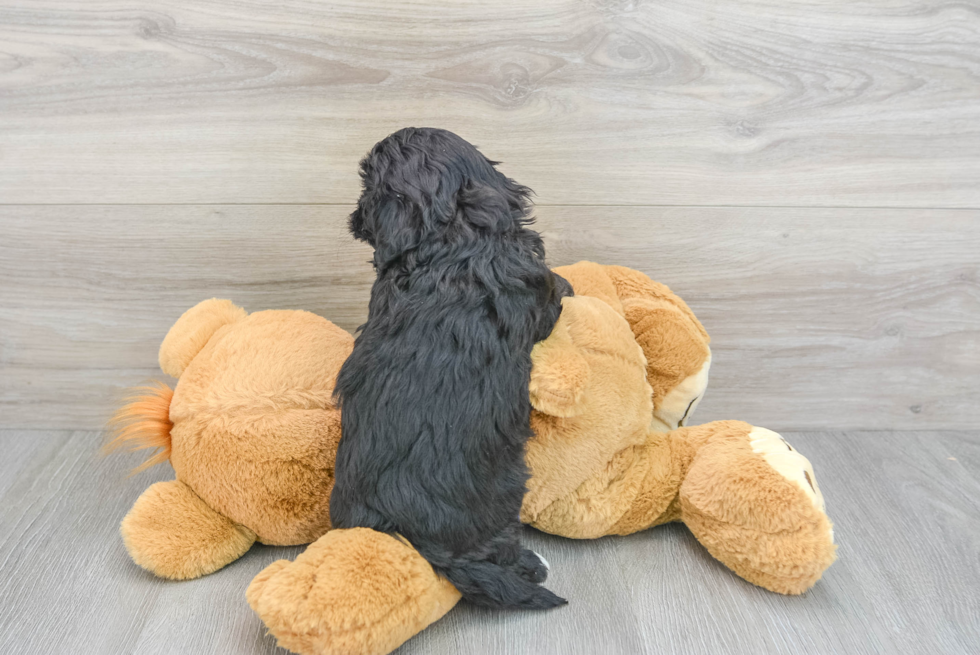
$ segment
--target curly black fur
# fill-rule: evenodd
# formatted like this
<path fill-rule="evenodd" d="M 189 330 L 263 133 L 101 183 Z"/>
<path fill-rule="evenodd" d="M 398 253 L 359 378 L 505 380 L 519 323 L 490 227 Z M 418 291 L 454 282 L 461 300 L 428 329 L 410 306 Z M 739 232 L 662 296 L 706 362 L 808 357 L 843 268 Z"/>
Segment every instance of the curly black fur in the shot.
<path fill-rule="evenodd" d="M 532 551 L 521 549 L 519 513 L 528 476 L 523 454 L 530 432 L 529 378 L 533 343 L 548 336 L 561 311 L 560 298 L 572 292 L 567 282 L 547 269 L 542 237 L 530 228 L 530 190 L 505 176 L 471 144 L 446 130 L 407 127 L 379 142 L 360 163 L 363 191 L 349 225 L 354 236 L 373 245 L 377 277 L 371 292 L 368 318 L 339 374 L 336 394 L 341 404 L 343 436 L 338 447 L 330 511 L 335 528 L 367 527 L 403 536 L 470 601 L 492 607 L 550 608 L 566 602 L 540 585 L 548 569 Z"/>

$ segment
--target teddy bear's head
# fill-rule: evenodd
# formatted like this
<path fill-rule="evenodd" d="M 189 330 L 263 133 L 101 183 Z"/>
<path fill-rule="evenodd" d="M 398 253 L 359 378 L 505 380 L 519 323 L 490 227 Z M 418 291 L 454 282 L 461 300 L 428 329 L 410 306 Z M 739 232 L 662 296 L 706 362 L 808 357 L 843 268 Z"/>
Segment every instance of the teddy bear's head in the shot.
<path fill-rule="evenodd" d="M 332 399 L 336 376 L 353 346 L 353 336 L 326 320 L 306 311 L 262 311 L 250 314 L 226 300 L 209 300 L 195 306 L 181 317 L 168 334 L 160 349 L 160 366 L 166 373 L 179 378 L 170 404 L 171 438 L 170 460 L 178 479 L 192 488 L 211 508 L 253 531 L 266 544 L 299 544 L 311 542 L 329 529 L 329 503 L 335 455 L 340 436 L 340 414 Z"/>
<path fill-rule="evenodd" d="M 704 394 L 711 359 L 707 333 L 684 303 L 666 287 L 631 269 L 584 262 L 554 269 L 571 283 L 577 295 L 563 299 L 563 311 L 550 337 L 533 348 L 530 387 L 535 437 L 528 443 L 526 459 L 532 474 L 522 509 L 524 522 L 534 523 L 540 513 L 554 501 L 573 491 L 619 455 L 644 442 L 650 431 L 666 432 L 683 426 Z"/>
<path fill-rule="evenodd" d="M 533 409 L 531 423 L 536 436 L 527 443 L 526 460 L 532 473 L 521 514 L 527 517 L 573 490 L 594 473 L 596 467 L 630 445 L 642 443 L 650 425 L 652 413 L 652 391 L 646 380 L 646 360 L 626 320 L 601 299 L 585 296 L 563 298 L 562 314 L 548 339 L 536 344 L 532 352 L 533 367 L 530 382 L 530 392 Z"/>
<path fill-rule="evenodd" d="M 654 430 L 669 431 L 685 425 L 702 399 L 707 385 L 711 362 L 710 339 L 704 328 L 683 300 L 664 285 L 654 281 L 639 271 L 620 266 L 601 265 L 585 261 L 554 269 L 572 284 L 576 294 L 600 299 L 628 323 L 637 344 L 641 347 L 646 359 L 647 381 L 652 389 Z"/>

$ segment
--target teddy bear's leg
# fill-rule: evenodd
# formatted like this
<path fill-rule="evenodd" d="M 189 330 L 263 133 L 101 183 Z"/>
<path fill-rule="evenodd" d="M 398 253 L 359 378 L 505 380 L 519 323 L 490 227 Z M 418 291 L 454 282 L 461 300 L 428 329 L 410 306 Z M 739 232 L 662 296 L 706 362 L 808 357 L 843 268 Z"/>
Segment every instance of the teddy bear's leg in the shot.
<path fill-rule="evenodd" d="M 824 501 L 809 461 L 773 431 L 736 421 L 721 421 L 679 431 L 678 439 L 685 441 L 692 455 L 679 495 L 679 516 L 711 554 L 746 580 L 770 590 L 786 594 L 799 594 L 811 588 L 835 558 L 832 525 L 825 512 Z"/>
<path fill-rule="evenodd" d="M 249 549 L 256 539 L 255 534 L 212 509 L 187 485 L 177 480 L 154 483 L 138 499 L 121 523 L 120 529 L 127 551 L 138 565 L 161 577 L 180 580 L 199 577 L 213 572 L 238 559 Z"/>
<path fill-rule="evenodd" d="M 293 562 L 282 560 L 273 563 L 255 577 L 246 592 L 247 601 L 283 647 L 303 655 L 381 655 L 390 652 L 448 612 L 460 600 L 460 594 L 448 581 L 437 575 L 425 559 L 406 542 L 390 535 L 363 528 L 328 531 Z"/>

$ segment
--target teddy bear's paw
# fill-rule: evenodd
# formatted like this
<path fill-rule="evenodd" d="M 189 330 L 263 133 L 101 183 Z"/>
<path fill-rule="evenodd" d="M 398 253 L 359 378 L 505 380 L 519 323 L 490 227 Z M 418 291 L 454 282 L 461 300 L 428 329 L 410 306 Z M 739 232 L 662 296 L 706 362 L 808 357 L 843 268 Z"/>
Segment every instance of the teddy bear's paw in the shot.
<path fill-rule="evenodd" d="M 779 593 L 799 594 L 812 587 L 835 558 L 832 524 L 824 509 L 824 502 L 810 463 L 775 432 L 737 421 L 712 423 L 684 430 L 677 436 L 692 444 L 701 444 L 679 492 L 681 516 L 690 529 L 711 554 L 748 581 Z"/>
<path fill-rule="evenodd" d="M 661 427 L 671 430 L 685 426 L 704 397 L 708 383 L 711 361 L 710 350 L 701 365 L 662 396 L 657 399 L 654 410 L 655 428 L 659 422 Z"/>
<path fill-rule="evenodd" d="M 778 473 L 801 488 L 814 505 L 822 512 L 826 511 L 825 501 L 817 483 L 813 468 L 808 459 L 796 450 L 779 434 L 765 428 L 754 427 L 748 435 L 753 452 L 761 455 L 768 464 Z"/>
<path fill-rule="evenodd" d="M 293 562 L 276 561 L 255 577 L 246 594 L 247 601 L 283 647 L 303 655 L 381 655 L 389 652 L 442 616 L 459 601 L 460 594 L 450 583 L 436 574 L 431 567 L 408 543 L 386 534 L 363 528 L 330 531 L 314 543 Z"/>

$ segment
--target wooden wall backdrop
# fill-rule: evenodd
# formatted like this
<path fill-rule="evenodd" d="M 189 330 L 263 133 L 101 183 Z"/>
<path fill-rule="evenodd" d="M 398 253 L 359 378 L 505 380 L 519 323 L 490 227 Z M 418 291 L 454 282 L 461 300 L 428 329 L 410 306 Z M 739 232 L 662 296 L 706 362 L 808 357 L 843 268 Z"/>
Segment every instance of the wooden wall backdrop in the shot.
<path fill-rule="evenodd" d="M 174 0 L 0 0 L 0 427 L 98 429 L 127 386 L 157 375 L 154 355 L 167 328 L 185 308 L 206 297 L 227 296 L 251 310 L 275 307 L 309 308 L 352 330 L 364 316 L 371 275 L 367 250 L 344 234 L 344 219 L 357 195 L 356 163 L 373 142 L 404 125 L 437 125 L 459 132 L 538 193 L 540 222 L 554 265 L 587 259 L 633 266 L 668 284 L 688 301 L 714 336 L 713 382 L 697 419 L 742 418 L 777 429 L 975 429 L 980 410 L 980 4 L 918 0 L 876 2 L 511 0 L 493 2 Z"/>

